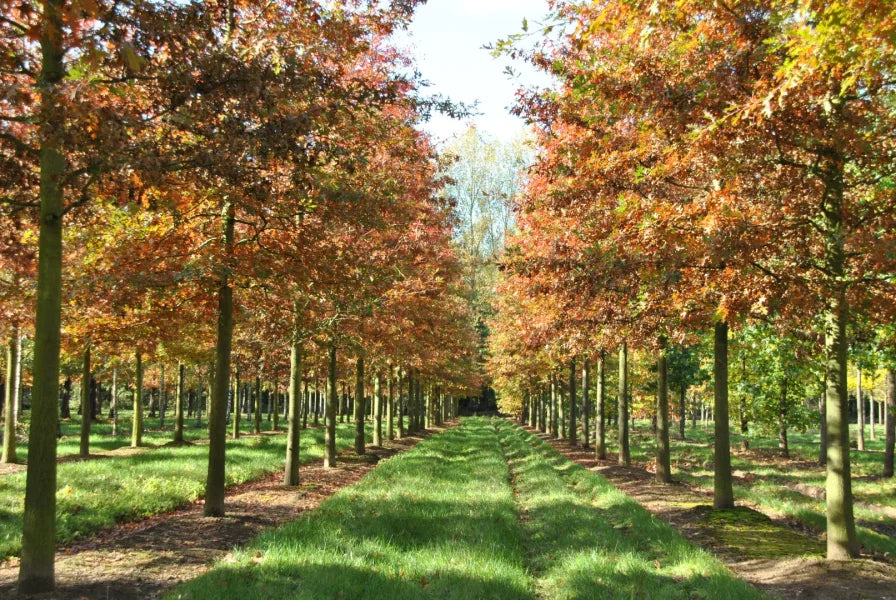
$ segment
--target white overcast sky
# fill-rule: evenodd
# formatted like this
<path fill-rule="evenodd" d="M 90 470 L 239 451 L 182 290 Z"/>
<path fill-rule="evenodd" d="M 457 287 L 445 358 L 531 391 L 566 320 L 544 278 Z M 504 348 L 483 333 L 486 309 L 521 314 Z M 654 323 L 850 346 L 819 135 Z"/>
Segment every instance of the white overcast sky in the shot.
<path fill-rule="evenodd" d="M 515 137 L 525 130 L 525 123 L 509 113 L 519 84 L 509 79 L 504 70 L 509 61 L 505 58 L 494 58 L 483 46 L 521 31 L 524 17 L 532 24 L 542 20 L 548 11 L 547 0 L 430 0 L 418 9 L 409 33 L 409 39 L 399 42 L 411 49 L 423 78 L 432 84 L 427 91 L 448 96 L 453 100 L 468 103 L 479 102 L 477 110 L 483 114 L 461 122 L 436 115 L 425 127 L 437 141 L 443 141 L 465 130 L 471 121 L 481 130 L 499 139 L 506 140 Z M 515 63 L 513 68 L 522 72 L 524 83 L 547 80 L 524 65 Z"/>

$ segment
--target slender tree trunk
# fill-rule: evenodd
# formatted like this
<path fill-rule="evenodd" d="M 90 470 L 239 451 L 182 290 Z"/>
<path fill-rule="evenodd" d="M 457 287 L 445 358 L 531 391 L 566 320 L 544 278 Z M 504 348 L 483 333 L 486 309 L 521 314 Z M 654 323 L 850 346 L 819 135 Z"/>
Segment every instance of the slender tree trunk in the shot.
<path fill-rule="evenodd" d="M 556 376 L 552 374 L 551 377 L 551 425 L 550 423 L 552 437 L 559 438 L 559 387 Z"/>
<path fill-rule="evenodd" d="M 226 410 L 227 398 L 230 381 L 233 326 L 233 294 L 229 274 L 225 271 L 218 292 L 218 314 L 214 388 L 209 423 L 209 456 L 205 496 L 204 515 L 212 517 L 223 517 L 225 510 L 225 496 Z M 235 221 L 235 208 L 233 203 L 228 200 L 224 202 L 222 214 L 222 238 L 223 252 L 228 265 L 233 254 Z M 238 423 L 238 410 L 234 410 L 234 420 Z"/>
<path fill-rule="evenodd" d="M 862 377 L 862 372 L 860 367 L 857 367 L 856 372 L 856 396 L 857 418 L 857 431 L 858 437 L 857 446 L 859 451 L 865 451 L 865 424 L 864 415 L 865 415 L 863 398 Z"/>
<path fill-rule="evenodd" d="M 325 420 L 325 449 L 324 466 L 328 468 L 335 467 L 337 459 L 336 442 L 336 407 L 338 402 L 337 379 L 337 352 L 335 341 L 331 341 L 329 349 L 329 364 L 326 389 Z"/>
<path fill-rule="evenodd" d="M 787 404 L 788 382 L 785 376 L 781 382 L 781 391 L 779 411 L 779 447 L 782 457 L 789 458 L 789 454 L 788 433 L 787 429 L 788 423 L 788 408 Z"/>
<path fill-rule="evenodd" d="M 143 382 L 143 377 L 142 356 L 139 350 L 135 354 L 135 386 L 133 398 L 132 430 L 131 447 L 135 448 L 142 445 L 143 419 L 143 404 L 142 400 Z"/>
<path fill-rule="evenodd" d="M 234 373 L 234 388 L 233 409 L 232 438 L 237 440 L 240 436 L 241 407 L 242 397 L 242 390 L 240 374 L 240 370 L 237 366 Z"/>
<path fill-rule="evenodd" d="M 165 378 L 165 366 L 163 362 L 160 366 L 160 377 L 159 400 L 160 430 L 164 430 L 164 426 L 167 406 L 167 394 Z"/>
<path fill-rule="evenodd" d="M 16 448 L 16 413 L 15 409 L 16 397 L 16 373 L 18 366 L 18 331 L 16 327 L 7 344 L 6 355 L 6 363 L 7 367 L 5 393 L 4 443 L 0 463 L 18 463 Z"/>
<path fill-rule="evenodd" d="M 715 325 L 714 338 L 714 402 L 713 407 L 714 429 L 714 508 L 721 509 L 734 507 L 730 453 L 729 411 L 728 398 L 728 324 L 719 320 Z"/>
<path fill-rule="evenodd" d="M 886 403 L 884 415 L 885 431 L 884 467 L 882 475 L 886 478 L 894 477 L 894 445 L 896 445 L 896 372 L 892 369 L 888 369 L 886 375 L 886 379 L 885 383 L 886 387 Z"/>
<path fill-rule="evenodd" d="M 387 439 L 391 441 L 395 439 L 394 427 L 395 383 L 394 367 L 389 364 L 388 371 L 388 393 L 386 407 L 386 427 Z"/>
<path fill-rule="evenodd" d="M 184 443 L 183 429 L 184 423 L 184 399 L 185 389 L 186 367 L 183 362 L 178 362 L 178 377 L 176 385 L 175 408 L 174 443 Z"/>
<path fill-rule="evenodd" d="M 590 425 L 591 415 L 590 392 L 590 362 L 586 356 L 583 360 L 582 375 L 582 403 L 583 407 L 582 422 L 582 431 L 583 449 L 590 449 Z"/>
<path fill-rule="evenodd" d="M 619 378 L 618 417 L 619 439 L 619 447 L 618 464 L 627 466 L 631 464 L 629 443 L 628 400 L 628 352 L 627 343 L 623 342 L 619 349 Z"/>
<path fill-rule="evenodd" d="M 280 404 L 280 400 L 279 379 L 275 379 L 273 387 L 273 395 L 271 400 L 272 404 L 271 408 L 272 424 L 272 430 L 276 432 L 279 428 Z"/>
<path fill-rule="evenodd" d="M 682 384 L 679 390 L 679 432 L 681 441 L 686 439 L 685 431 L 686 423 L 686 387 Z"/>
<path fill-rule="evenodd" d="M 355 400 L 354 414 L 355 426 L 355 440 L 354 444 L 355 452 L 360 455 L 365 454 L 365 441 L 364 420 L 365 416 L 364 395 L 364 358 L 359 354 L 356 361 Z"/>
<path fill-rule="evenodd" d="M 568 438 L 569 444 L 575 446 L 577 439 L 577 427 L 576 404 L 576 385 L 577 377 L 576 362 L 575 358 L 571 358 L 569 366 L 569 415 Z"/>
<path fill-rule="evenodd" d="M 381 374 L 378 370 L 373 377 L 373 389 L 372 408 L 374 425 L 373 432 L 373 446 L 378 447 L 382 446 L 382 394 L 382 379 Z"/>
<path fill-rule="evenodd" d="M 111 397 L 111 411 L 113 419 L 112 428 L 112 436 L 118 436 L 118 406 L 117 399 L 118 395 L 117 374 L 117 367 L 113 367 Z"/>
<path fill-rule="evenodd" d="M 262 392 L 261 377 L 259 372 L 255 379 L 254 402 L 254 433 L 259 436 L 261 432 L 261 414 Z"/>
<path fill-rule="evenodd" d="M 85 347 L 83 355 L 83 362 L 81 392 L 81 411 L 80 449 L 79 456 L 84 457 L 89 457 L 91 424 L 93 419 L 91 403 L 90 385 L 91 377 L 91 345 L 89 341 Z"/>
<path fill-rule="evenodd" d="M 670 460 L 669 423 L 668 378 L 668 373 L 666 347 L 666 340 L 661 338 L 657 365 L 658 377 L 656 451 L 656 481 L 662 483 L 671 483 L 672 479 Z"/>
<path fill-rule="evenodd" d="M 595 438 L 595 456 L 600 460 L 606 460 L 605 402 L 605 369 L 604 352 L 600 351 L 599 357 L 597 363 L 596 383 Z"/>
<path fill-rule="evenodd" d="M 868 393 L 869 398 L 870 412 L 869 410 L 870 424 L 870 440 L 875 441 L 876 439 L 875 424 L 875 411 L 877 403 L 874 396 L 873 389 L 874 382 L 872 379 L 872 391 Z"/>
<path fill-rule="evenodd" d="M 204 380 L 200 369 L 197 365 L 196 372 L 197 376 L 196 397 L 196 409 L 195 413 L 196 421 L 195 426 L 198 430 L 201 426 L 201 422 L 204 388 Z"/>
<path fill-rule="evenodd" d="M 398 414 L 397 433 L 398 440 L 404 438 L 406 434 L 405 430 L 404 413 L 404 408 L 405 404 L 403 400 L 404 395 L 405 370 L 400 368 L 398 371 L 397 394 L 397 410 Z M 409 377 L 406 381 L 410 382 Z"/>
<path fill-rule="evenodd" d="M 822 390 L 819 401 L 820 427 L 819 453 L 818 458 L 818 464 L 825 467 L 827 459 L 827 445 L 826 412 L 826 395 L 825 390 Z M 827 376 L 825 376 L 825 381 L 827 381 Z"/>
<path fill-rule="evenodd" d="M 300 437 L 303 399 L 302 388 L 302 355 L 300 322 L 300 305 L 298 300 L 293 304 L 295 312 L 290 351 L 290 372 L 288 402 L 288 422 L 287 445 L 284 478 L 284 486 L 299 486 Z"/>

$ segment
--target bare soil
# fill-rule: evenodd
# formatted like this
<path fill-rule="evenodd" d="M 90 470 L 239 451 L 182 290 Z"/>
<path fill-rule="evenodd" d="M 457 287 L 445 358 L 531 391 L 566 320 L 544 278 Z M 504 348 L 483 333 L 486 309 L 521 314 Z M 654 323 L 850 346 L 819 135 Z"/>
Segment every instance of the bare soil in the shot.
<path fill-rule="evenodd" d="M 618 466 L 615 455 L 608 453 L 607 460 L 597 460 L 593 451 L 555 439 L 527 427 L 529 431 L 545 440 L 561 453 L 584 467 L 599 473 L 654 514 L 674 526 L 693 543 L 713 553 L 736 574 L 771 597 L 823 600 L 865 599 L 896 600 L 896 565 L 889 561 L 864 558 L 851 561 L 826 561 L 819 555 L 825 552 L 822 537 L 798 524 L 760 513 L 753 507 L 740 507 L 725 514 L 720 520 L 712 508 L 712 494 L 683 483 L 661 484 L 655 482 L 654 474 L 641 466 Z"/>
<path fill-rule="evenodd" d="M 18 564 L 16 560 L 0 565 L 0 597 L 70 600 L 97 599 L 123 600 L 156 598 L 178 583 L 197 577 L 261 532 L 276 527 L 296 518 L 304 511 L 313 509 L 340 489 L 356 482 L 377 465 L 379 461 L 411 448 L 427 436 L 412 436 L 399 440 L 386 442 L 384 447 L 368 446 L 366 455 L 356 455 L 352 450 L 341 452 L 335 468 L 325 469 L 321 460 L 302 467 L 300 487 L 284 487 L 281 473 L 231 488 L 227 491 L 226 504 L 227 515 L 223 518 L 204 517 L 202 500 L 170 512 L 113 527 L 87 539 L 57 551 L 56 566 L 57 589 L 53 593 L 34 596 L 21 596 L 15 592 Z"/>

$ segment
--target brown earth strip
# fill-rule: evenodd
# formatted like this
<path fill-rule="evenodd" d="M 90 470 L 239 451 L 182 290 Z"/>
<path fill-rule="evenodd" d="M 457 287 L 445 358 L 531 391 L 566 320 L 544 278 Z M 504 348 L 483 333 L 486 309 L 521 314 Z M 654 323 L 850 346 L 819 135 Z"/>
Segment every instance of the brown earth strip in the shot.
<path fill-rule="evenodd" d="M 411 448 L 424 438 L 442 430 L 436 429 L 424 435 L 388 442 L 381 448 L 368 446 L 366 455 L 360 456 L 349 450 L 340 453 L 336 468 L 326 470 L 320 460 L 302 467 L 300 472 L 301 484 L 298 488 L 283 487 L 281 473 L 227 489 L 227 516 L 221 519 L 204 517 L 202 500 L 173 511 L 113 527 L 57 552 L 56 567 L 57 589 L 54 593 L 27 597 L 43 600 L 75 600 L 90 599 L 139 600 L 156 598 L 175 585 L 200 575 L 233 550 L 265 530 L 277 527 L 298 517 L 301 512 L 312 509 L 341 489 L 358 481 L 380 461 Z M 0 598 L 24 598 L 15 593 L 18 563 L 13 561 L 0 566 Z"/>
<path fill-rule="evenodd" d="M 712 493 L 681 483 L 663 485 L 655 482 L 653 473 L 639 466 L 628 467 L 616 465 L 616 456 L 608 453 L 608 460 L 596 460 L 593 451 L 558 440 L 526 427 L 531 432 L 552 445 L 557 451 L 586 468 L 599 473 L 654 514 L 676 527 L 691 542 L 715 554 L 737 575 L 772 597 L 823 600 L 863 599 L 896 600 L 896 565 L 889 562 L 867 559 L 832 562 L 823 560 L 824 545 L 820 538 L 795 523 L 774 520 L 752 508 L 744 507 L 722 512 L 712 510 Z"/>

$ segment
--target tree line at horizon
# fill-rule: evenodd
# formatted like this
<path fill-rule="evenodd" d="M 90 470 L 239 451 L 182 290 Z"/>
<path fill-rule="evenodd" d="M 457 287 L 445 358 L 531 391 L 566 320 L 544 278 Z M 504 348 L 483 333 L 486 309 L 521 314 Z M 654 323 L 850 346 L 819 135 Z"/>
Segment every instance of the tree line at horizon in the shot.
<path fill-rule="evenodd" d="M 858 556 L 850 467 L 848 357 L 859 373 L 885 371 L 886 428 L 885 476 L 892 476 L 896 395 L 896 196 L 896 9 L 891 2 L 784 0 L 577 3 L 558 0 L 546 22 L 498 43 L 494 51 L 528 61 L 553 77 L 553 87 L 521 91 L 517 109 L 537 131 L 538 157 L 515 207 L 518 229 L 504 253 L 488 366 L 505 408 L 554 429 L 557 417 L 566 418 L 567 439 L 576 441 L 578 422 L 600 458 L 605 457 L 605 413 L 614 413 L 621 464 L 629 464 L 630 357 L 650 365 L 640 382 L 653 398 L 642 414 L 656 417 L 656 478 L 670 482 L 670 404 L 682 419 L 681 401 L 690 387 L 707 381 L 714 427 L 714 507 L 733 508 L 730 435 L 732 416 L 743 432 L 756 424 L 777 431 L 786 450 L 787 427 L 810 427 L 820 413 L 821 457 L 826 465 L 827 558 L 840 559 Z M 606 408 L 605 365 L 612 354 L 618 388 L 614 410 Z M 868 408 L 855 412 L 861 426 Z M 857 387 L 859 407 L 869 406 Z"/>

